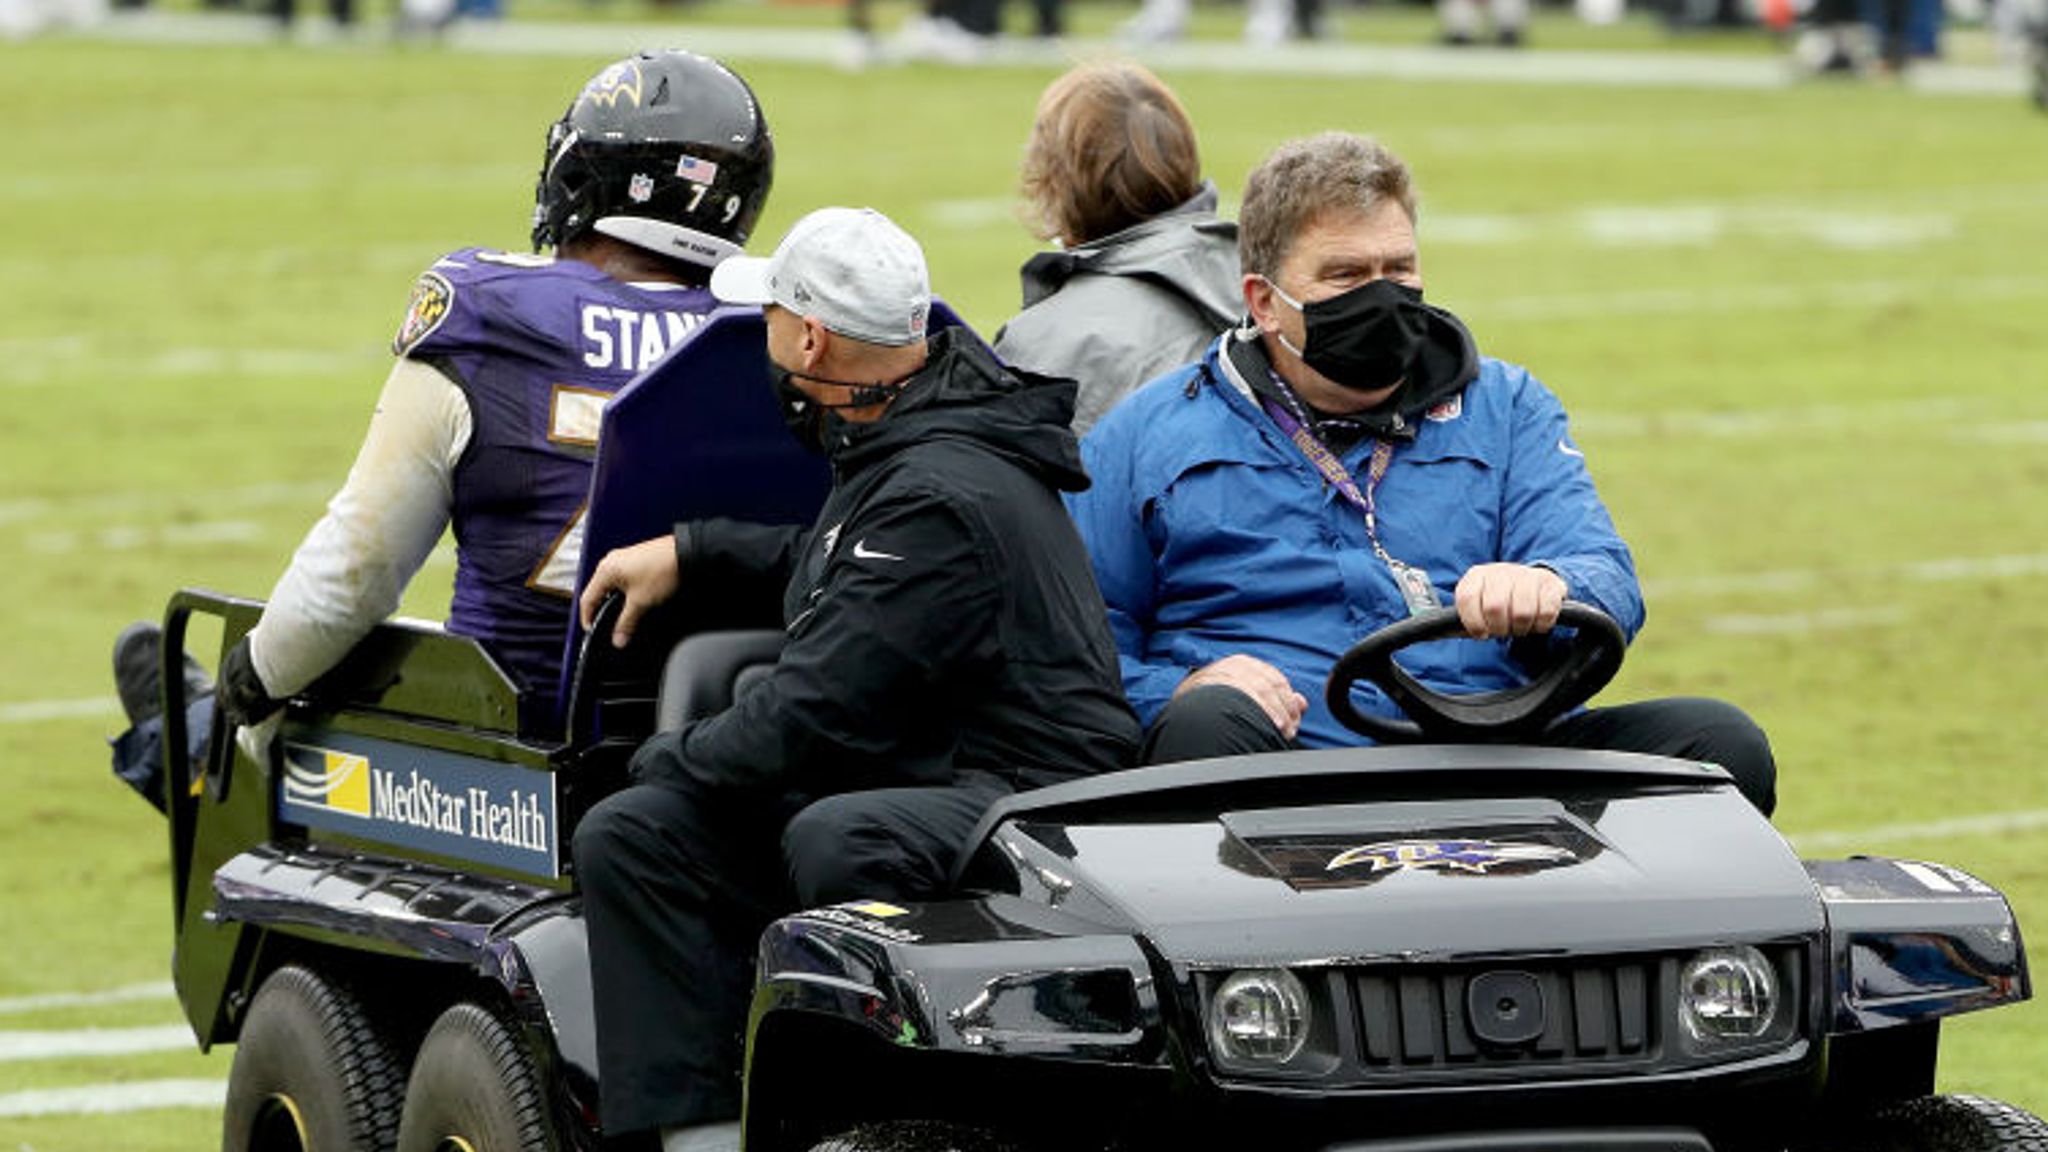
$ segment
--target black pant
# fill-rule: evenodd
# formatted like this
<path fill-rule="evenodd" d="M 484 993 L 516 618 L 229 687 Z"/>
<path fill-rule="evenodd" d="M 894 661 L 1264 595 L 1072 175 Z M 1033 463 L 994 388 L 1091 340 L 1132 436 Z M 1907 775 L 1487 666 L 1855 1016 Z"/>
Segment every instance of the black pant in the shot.
<path fill-rule="evenodd" d="M 137 724 L 110 741 L 113 772 L 161 812 L 166 811 L 167 796 L 164 778 L 163 717 L 159 714 Z M 209 692 L 190 700 L 185 711 L 189 762 L 197 769 L 205 766 L 215 710 L 215 695 Z"/>
<path fill-rule="evenodd" d="M 816 800 L 692 786 L 638 785 L 595 805 L 575 830 L 574 855 L 589 937 L 603 1123 L 613 1133 L 728 1120 L 740 1115 L 742 1057 L 758 936 L 770 921 L 791 911 L 854 899 L 915 900 L 940 894 L 971 829 L 992 802 L 1012 789 L 986 773 L 962 772 L 953 786 L 853 792 Z"/>
<path fill-rule="evenodd" d="M 354 7 L 354 0 L 328 0 L 329 12 L 336 24 L 347 25 L 353 23 Z M 270 8 L 273 16 L 283 25 L 291 25 L 294 15 L 295 0 L 272 0 Z"/>
<path fill-rule="evenodd" d="M 1556 720 L 1532 743 L 1547 746 L 1634 752 L 1715 763 L 1727 770 L 1743 795 L 1768 817 L 1775 807 L 1775 763 L 1766 735 L 1743 711 L 1725 702 L 1703 698 L 1675 697 L 1583 711 Z M 1141 755 L 1145 764 L 1284 750 L 1294 746 L 1282 736 L 1260 706 L 1246 694 L 1229 686 L 1213 685 L 1193 689 L 1172 700 L 1150 728 Z"/>

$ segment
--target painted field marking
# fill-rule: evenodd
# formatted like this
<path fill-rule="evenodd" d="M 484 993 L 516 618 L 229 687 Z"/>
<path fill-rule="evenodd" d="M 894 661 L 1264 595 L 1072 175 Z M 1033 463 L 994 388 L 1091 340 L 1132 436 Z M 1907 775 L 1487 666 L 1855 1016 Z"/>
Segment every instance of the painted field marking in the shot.
<path fill-rule="evenodd" d="M 0 1094 L 0 1117 L 21 1117 L 115 1113 L 168 1108 L 218 1108 L 225 1102 L 226 1082 L 222 1080 L 190 1079 L 169 1079 L 149 1081 L 108 1083 Z"/>
<path fill-rule="evenodd" d="M 1792 835 L 1788 837 L 1801 852 L 1828 852 L 1869 847 L 1876 843 L 1889 841 L 2001 836 L 2017 832 L 2032 832 L 2048 829 L 2048 809 L 2028 809 L 2015 811 L 1920 822 L 1897 823 L 1854 830 L 1838 830 Z"/>
<path fill-rule="evenodd" d="M 82 532 L 72 531 L 37 533 L 26 538 L 28 551 L 45 554 L 61 554 L 82 551 L 121 552 L 150 547 L 191 547 L 230 543 L 247 543 L 263 539 L 266 534 L 263 524 L 250 520 L 218 520 L 178 524 L 143 526 L 122 525 Z"/>
<path fill-rule="evenodd" d="M 1932 396 L 1908 401 L 1884 401 L 1861 405 L 1824 404 L 1774 408 L 1747 408 L 1728 410 L 1663 410 L 1651 412 L 1605 412 L 1593 410 L 1572 415 L 1574 432 L 1604 437 L 1691 436 L 1718 438 L 1743 438 L 1770 435 L 1856 434 L 1875 428 L 1909 425 L 1919 430 L 1931 424 L 1930 411 L 1966 412 L 1985 403 L 1972 397 Z M 1974 437 L 1985 432 L 1983 424 L 1956 418 L 1957 433 Z"/>
<path fill-rule="evenodd" d="M 1748 285 L 1740 292 L 1715 292 L 1693 287 L 1639 288 L 1621 292 L 1565 293 L 1494 298 L 1466 297 L 1448 303 L 1462 314 L 1484 314 L 1490 318 L 1527 321 L 1626 316 L 1696 316 L 1703 313 L 1723 315 L 1819 308 L 1860 308 L 1917 302 L 1927 295 L 1926 281 L 1894 278 L 1777 285 Z M 1943 284 L 1944 299 L 2021 299 L 2048 295 L 2048 275 L 2014 275 Z"/>
<path fill-rule="evenodd" d="M 92 992 L 59 992 L 0 999 L 0 1016 L 75 1007 L 88 1007 L 109 1004 L 148 1001 L 174 1002 L 175 989 L 168 980 L 121 986 Z M 118 708 L 118 702 L 109 696 L 105 702 L 108 706 Z"/>
<path fill-rule="evenodd" d="M 74 204 L 81 198 L 92 201 L 149 199 L 158 203 L 168 197 L 214 198 L 221 194 L 218 176 L 203 172 L 144 172 L 120 181 L 104 181 L 89 185 L 26 173 L 0 182 L 0 197 L 23 199 L 61 199 Z M 479 164 L 466 166 L 447 165 L 381 173 L 378 180 L 415 187 L 479 187 L 495 189 L 522 178 L 532 179 L 528 166 L 507 164 Z M 310 192 L 327 186 L 331 178 L 325 170 L 309 167 L 254 167 L 236 167 L 234 194 Z M 365 248 L 362 253 L 374 256 L 390 251 L 396 246 L 380 245 Z M 414 246 L 409 252 L 417 257 L 420 250 Z M 429 253 L 423 263 L 440 253 Z M 91 256 L 84 263 L 96 262 Z"/>
<path fill-rule="evenodd" d="M 320 482 L 271 483 L 212 489 L 197 487 L 183 490 L 110 493 L 83 497 L 26 499 L 0 502 L 0 525 L 61 516 L 72 517 L 104 514 L 129 515 L 172 506 L 202 504 L 211 507 L 259 507 L 302 504 L 332 496 L 339 484 L 339 478 Z"/>
<path fill-rule="evenodd" d="M 0 704 L 0 725 L 28 724 L 64 719 L 120 715 L 121 705 L 116 696 L 62 700 L 50 700 Z M 5 1013 L 7 1001 L 0 1001 L 0 1013 Z"/>
<path fill-rule="evenodd" d="M 1846 577 L 1864 580 L 1887 580 L 1925 584 L 1951 583 L 2048 575 L 2048 554 L 1950 558 L 1886 566 L 1837 569 L 1800 569 L 1738 574 L 1672 578 L 1644 581 L 1644 594 L 1651 599 L 1695 598 L 1763 592 L 1780 593 L 1807 590 L 1825 581 Z"/>
<path fill-rule="evenodd" d="M 1904 611 L 1897 609 L 1854 610 L 1845 609 L 1775 614 L 1723 614 L 1708 617 L 1703 624 L 1706 632 L 1725 635 L 1802 635 L 1817 632 L 1885 627 L 1904 622 L 1907 617 Z"/>
<path fill-rule="evenodd" d="M 92 1028 L 55 1031 L 20 1031 L 0 1030 L 0 1063 L 82 1056 L 126 1055 L 197 1048 L 193 1033 L 187 1025 L 173 1025 L 129 1028 Z"/>
<path fill-rule="evenodd" d="M 18 388 L 46 387 L 58 380 L 75 380 L 80 374 L 119 379 L 243 376 L 291 376 L 368 371 L 389 359 L 387 347 L 367 342 L 344 349 L 174 347 L 139 356 L 130 354 L 96 358 L 90 355 L 65 354 L 52 357 L 21 356 L 0 364 L 0 385 Z"/>
<path fill-rule="evenodd" d="M 1959 439 L 2001 444 L 2048 444 L 2048 420 L 2034 420 L 2010 424 L 1988 426 L 1976 426 L 1952 431 L 1950 436 Z"/>
<path fill-rule="evenodd" d="M 1954 214 L 1943 212 L 1902 213 L 1809 208 L 1747 207 L 1723 204 L 1595 206 L 1568 214 L 1557 228 L 1594 244 L 1611 247 L 1685 247 L 1713 245 L 1733 237 L 1802 240 L 1833 248 L 1858 251 L 1895 248 L 1950 239 L 1959 228 Z"/>

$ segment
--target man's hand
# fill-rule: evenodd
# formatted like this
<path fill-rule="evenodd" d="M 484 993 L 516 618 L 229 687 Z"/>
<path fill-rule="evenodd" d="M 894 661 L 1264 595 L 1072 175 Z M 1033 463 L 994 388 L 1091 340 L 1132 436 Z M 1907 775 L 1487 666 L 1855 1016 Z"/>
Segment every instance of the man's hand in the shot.
<path fill-rule="evenodd" d="M 626 600 L 613 630 L 612 641 L 615 647 L 625 648 L 645 612 L 672 597 L 679 583 L 679 572 L 674 536 L 662 536 L 609 552 L 597 565 L 580 598 L 580 620 L 585 631 L 591 628 L 597 612 L 607 595 L 614 591 L 623 593 Z"/>
<path fill-rule="evenodd" d="M 1565 581 L 1550 569 L 1510 563 L 1491 563 L 1474 566 L 1462 576 L 1455 590 L 1455 604 L 1465 631 L 1473 638 L 1505 638 L 1547 633 L 1553 628 L 1568 590 Z"/>
<path fill-rule="evenodd" d="M 1174 695 L 1205 685 L 1221 685 L 1239 689 L 1258 703 L 1284 737 L 1290 740 L 1296 736 L 1308 702 L 1291 684 L 1280 670 L 1268 663 L 1251 656 L 1240 654 L 1226 657 L 1192 672 L 1176 687 Z"/>

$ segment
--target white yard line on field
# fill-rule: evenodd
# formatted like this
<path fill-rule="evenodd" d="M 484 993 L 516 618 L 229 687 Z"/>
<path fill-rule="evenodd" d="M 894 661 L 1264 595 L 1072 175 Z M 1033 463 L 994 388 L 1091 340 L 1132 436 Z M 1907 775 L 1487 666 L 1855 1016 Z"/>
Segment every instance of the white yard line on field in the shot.
<path fill-rule="evenodd" d="M 42 994 L 0 999 L 0 1016 L 76 1007 L 88 1007 L 119 1003 L 150 1001 L 172 1002 L 175 997 L 174 987 L 167 980 L 123 986 L 91 992 L 67 992 Z M 118 708 L 118 703 L 111 696 L 103 702 L 106 706 Z"/>
<path fill-rule="evenodd" d="M 2034 420 L 2005 425 L 1977 426 L 1952 432 L 1952 438 L 1999 444 L 2048 444 L 2048 420 Z"/>
<path fill-rule="evenodd" d="M 112 379 L 164 378 L 175 379 L 241 376 L 298 376 L 368 372 L 389 360 L 388 348 L 380 344 L 363 343 L 349 350 L 191 347 L 170 348 L 139 356 L 120 352 L 101 359 L 68 351 L 51 357 L 19 356 L 0 364 L 0 386 L 25 389 L 55 387 L 61 381 L 76 380 L 82 375 Z"/>
<path fill-rule="evenodd" d="M 217 1108 L 224 1104 L 226 1081 L 197 1079 L 168 1079 L 136 1082 L 115 1082 L 0 1094 L 0 1117 L 20 1117 L 114 1113 L 169 1108 Z"/>
<path fill-rule="evenodd" d="M 113 716 L 120 713 L 121 706 L 116 696 L 77 699 L 34 701 L 5 704 L 0 704 L 0 725 L 26 724 L 81 717 Z M 4 1013 L 6 1001 L 0 1001 L 0 1013 Z"/>
<path fill-rule="evenodd" d="M 76 518 L 101 514 L 128 515 L 179 506 L 203 506 L 209 508 L 244 508 L 308 504 L 333 494 L 339 483 L 338 479 L 312 483 L 273 483 L 221 488 L 195 487 L 180 489 L 111 493 L 90 496 L 29 499 L 0 502 L 0 525 L 55 517 Z"/>
<path fill-rule="evenodd" d="M 1947 839 L 2005 835 L 2018 832 L 2031 832 L 2048 829 L 2048 809 L 2029 809 L 1928 821 L 1899 823 L 1852 830 L 1821 831 L 1788 836 L 1801 853 L 1822 854 L 1852 849 L 1871 850 L 1884 843 L 1905 840 Z"/>
<path fill-rule="evenodd" d="M 1985 412 L 1994 403 L 1969 396 L 1927 396 L 1913 400 L 1877 400 L 1868 404 L 1802 404 L 1788 408 L 1733 408 L 1726 410 L 1685 410 L 1678 408 L 1648 412 L 1576 412 L 1570 417 L 1573 431 L 1592 437 L 1649 437 L 1715 439 L 1748 439 L 1752 437 L 1816 437 L 1820 435 L 1863 435 L 1887 428 L 1940 429 L 1953 439 L 2002 443 L 2031 443 L 2036 439 L 2048 439 L 2048 421 L 2032 420 L 1987 426 Z"/>
<path fill-rule="evenodd" d="M 0 1030 L 0 1063 L 82 1056 L 122 1055 L 181 1050 L 195 1047 L 194 1035 L 188 1025 L 174 1025 L 108 1029 L 92 1028 L 56 1031 L 18 1031 Z"/>
<path fill-rule="evenodd" d="M 1845 609 L 1775 614 L 1721 614 L 1708 617 L 1703 624 L 1707 632 L 1725 635 L 1803 635 L 1815 632 L 1886 627 L 1907 620 L 1906 613 L 1898 609 L 1853 610 Z"/>
<path fill-rule="evenodd" d="M 114 552 L 131 551 L 147 547 L 191 547 L 230 543 L 243 543 L 264 539 L 264 525 L 252 520 L 216 520 L 187 523 L 142 526 L 120 525 L 85 531 L 69 531 L 38 533 L 27 537 L 26 546 L 31 553 L 59 554 L 83 551 Z"/>
<path fill-rule="evenodd" d="M 1617 292 L 1561 293 L 1500 297 L 1467 296 L 1445 302 L 1459 313 L 1500 320 L 1530 321 L 1662 316 L 1689 317 L 1821 309 L 1852 309 L 1914 304 L 1927 294 L 1926 280 L 1875 278 L 1802 284 L 1748 285 L 1739 293 L 1691 287 L 1640 288 Z M 2048 295 L 2048 276 L 2030 274 L 1979 278 L 1971 281 L 1944 282 L 1943 298 L 1984 300 L 2023 299 Z"/>
<path fill-rule="evenodd" d="M 1862 580 L 1928 584 L 1967 582 L 2048 575 L 2048 554 L 1945 558 L 1897 565 L 1841 569 L 1794 569 L 1743 574 L 1705 575 L 1644 581 L 1644 593 L 1651 600 L 1706 597 L 1764 592 L 1795 592 L 1846 577 Z"/>

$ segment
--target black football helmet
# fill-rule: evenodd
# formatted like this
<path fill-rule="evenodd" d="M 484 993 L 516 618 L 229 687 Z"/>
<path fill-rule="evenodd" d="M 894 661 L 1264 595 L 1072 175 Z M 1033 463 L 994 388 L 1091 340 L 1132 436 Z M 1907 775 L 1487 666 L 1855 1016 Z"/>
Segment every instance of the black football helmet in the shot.
<path fill-rule="evenodd" d="M 773 175 L 773 147 L 769 129 L 751 89 L 736 73 L 714 59 L 683 51 L 644 52 L 612 64 L 586 84 L 562 118 L 551 127 L 537 188 L 532 237 L 535 249 L 558 247 L 592 230 L 706 268 L 741 250 L 765 205 Z"/>

